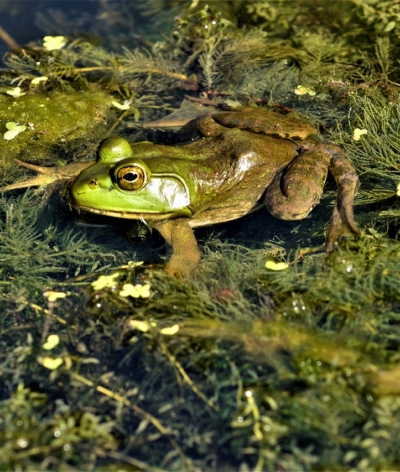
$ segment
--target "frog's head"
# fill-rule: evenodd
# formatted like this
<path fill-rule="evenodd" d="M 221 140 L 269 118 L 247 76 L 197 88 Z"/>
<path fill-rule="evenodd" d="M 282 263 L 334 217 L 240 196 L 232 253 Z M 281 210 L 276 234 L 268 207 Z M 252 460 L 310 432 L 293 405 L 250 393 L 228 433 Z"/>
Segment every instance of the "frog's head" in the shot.
<path fill-rule="evenodd" d="M 190 201 L 190 193 L 185 181 L 176 172 L 166 171 L 164 165 L 159 168 L 158 159 L 163 160 L 157 146 L 148 142 L 138 143 L 130 145 L 127 141 L 119 137 L 112 137 L 103 141 L 99 147 L 96 162 L 81 172 L 69 187 L 69 197 L 75 207 L 81 210 L 120 218 L 137 219 L 144 217 L 190 216 L 191 212 L 188 208 Z"/>

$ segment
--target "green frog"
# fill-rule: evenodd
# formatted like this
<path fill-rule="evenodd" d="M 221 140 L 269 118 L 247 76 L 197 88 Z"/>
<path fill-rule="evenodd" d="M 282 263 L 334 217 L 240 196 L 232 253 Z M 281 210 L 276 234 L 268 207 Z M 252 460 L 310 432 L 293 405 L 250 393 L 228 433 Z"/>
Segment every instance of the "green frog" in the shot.
<path fill-rule="evenodd" d="M 265 205 L 272 215 L 283 220 L 299 220 L 305 218 L 319 201 L 329 169 L 336 181 L 338 189 L 337 199 L 327 234 L 326 253 L 332 252 L 337 241 L 344 235 L 360 233 L 353 220 L 353 200 L 360 183 L 357 174 L 341 148 L 335 145 L 317 142 L 313 137 L 317 132 L 316 128 L 298 118 L 282 115 L 263 108 L 243 107 L 229 111 L 216 112 L 196 118 L 196 126 L 201 138 L 182 146 L 159 145 L 148 142 L 130 143 L 120 137 L 111 137 L 100 143 L 96 163 L 81 163 L 79 167 L 48 170 L 34 166 L 29 167 L 44 174 L 49 181 L 57 173 L 55 179 L 70 178 L 64 189 L 64 196 L 71 206 L 80 211 L 126 219 L 139 220 L 160 233 L 172 248 L 172 254 L 165 267 L 167 273 L 173 275 L 187 275 L 193 272 L 200 260 L 200 253 L 192 228 L 234 220 L 250 213 Z M 8 187 L 15 188 L 29 185 L 29 181 Z M 37 176 L 34 184 L 41 183 Z"/>

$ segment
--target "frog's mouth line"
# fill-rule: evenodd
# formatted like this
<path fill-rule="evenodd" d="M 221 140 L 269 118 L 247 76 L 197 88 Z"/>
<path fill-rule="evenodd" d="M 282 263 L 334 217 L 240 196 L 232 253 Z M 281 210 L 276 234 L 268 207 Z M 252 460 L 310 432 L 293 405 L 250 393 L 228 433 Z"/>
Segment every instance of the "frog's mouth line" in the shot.
<path fill-rule="evenodd" d="M 90 207 L 73 205 L 74 210 L 79 213 L 84 212 L 105 216 L 123 219 L 150 220 L 164 220 L 181 216 L 189 216 L 186 214 L 177 214 L 180 212 L 158 213 L 145 213 L 141 212 L 137 213 L 131 212 L 116 211 L 97 209 Z"/>

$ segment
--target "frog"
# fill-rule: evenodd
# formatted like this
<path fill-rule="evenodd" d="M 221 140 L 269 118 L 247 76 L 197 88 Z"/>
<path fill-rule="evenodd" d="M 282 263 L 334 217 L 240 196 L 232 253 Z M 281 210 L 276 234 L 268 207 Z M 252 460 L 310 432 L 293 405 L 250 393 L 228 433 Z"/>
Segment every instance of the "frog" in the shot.
<path fill-rule="evenodd" d="M 189 277 L 197 268 L 201 255 L 193 229 L 238 219 L 265 206 L 271 215 L 280 219 L 292 221 L 305 219 L 320 200 L 329 170 L 337 183 L 337 196 L 326 238 L 325 252 L 329 255 L 343 236 L 360 234 L 353 216 L 353 199 L 359 187 L 359 178 L 353 165 L 339 146 L 316 140 L 317 128 L 299 117 L 281 114 L 266 108 L 242 106 L 229 110 L 202 114 L 194 120 L 199 137 L 188 144 L 180 145 L 155 144 L 147 141 L 131 143 L 119 136 L 109 137 L 100 143 L 95 163 L 83 163 L 80 169 L 46 170 L 32 165 L 29 167 L 48 176 L 58 172 L 58 179 L 67 180 L 62 194 L 70 207 L 79 212 L 97 214 L 115 218 L 137 220 L 160 233 L 172 251 L 164 268 L 168 275 Z M 16 188 L 20 184 L 15 184 L 9 188 Z M 29 182 L 19 186 L 29 186 Z"/>

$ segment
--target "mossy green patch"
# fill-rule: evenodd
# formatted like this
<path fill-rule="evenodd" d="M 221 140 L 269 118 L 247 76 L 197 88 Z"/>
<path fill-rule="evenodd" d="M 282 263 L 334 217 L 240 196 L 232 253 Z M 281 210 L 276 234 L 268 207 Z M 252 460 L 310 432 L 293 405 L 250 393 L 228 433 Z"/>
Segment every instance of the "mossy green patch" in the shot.
<path fill-rule="evenodd" d="M 64 91 L 56 90 L 46 93 L 31 90 L 21 97 L 14 98 L 4 93 L 0 95 L 0 129 L 2 133 L 0 141 L 1 169 L 1 178 L 6 178 L 15 158 L 36 163 L 51 163 L 56 164 L 69 150 L 85 146 L 92 140 L 99 139 L 105 131 L 109 120 L 113 113 L 111 109 L 112 96 L 95 84 L 85 89 Z M 26 126 L 26 130 L 20 133 L 10 140 L 3 139 L 4 135 L 7 131 L 6 122 L 13 122 Z"/>

